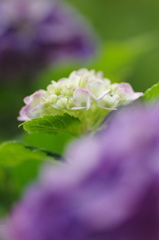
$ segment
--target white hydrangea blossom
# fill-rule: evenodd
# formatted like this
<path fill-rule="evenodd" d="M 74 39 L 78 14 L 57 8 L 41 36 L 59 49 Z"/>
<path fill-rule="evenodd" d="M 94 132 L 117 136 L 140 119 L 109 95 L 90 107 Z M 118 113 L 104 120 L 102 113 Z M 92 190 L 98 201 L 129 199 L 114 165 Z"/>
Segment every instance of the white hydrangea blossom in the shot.
<path fill-rule="evenodd" d="M 41 117 L 45 115 L 49 115 L 62 114 L 66 112 L 69 114 L 79 118 L 81 120 L 85 121 L 92 126 L 103 119 L 106 114 L 106 110 L 115 110 L 120 105 L 130 103 L 144 94 L 140 92 L 135 93 L 129 83 L 113 83 L 112 85 L 110 80 L 103 77 L 103 72 L 95 72 L 95 70 L 80 69 L 71 73 L 68 78 L 61 78 L 58 82 L 52 81 L 50 85 L 48 85 L 47 90 L 40 90 L 36 92 L 32 95 L 24 99 L 25 105 L 21 110 L 18 119 L 22 121 L 27 121 L 30 119 Z"/>

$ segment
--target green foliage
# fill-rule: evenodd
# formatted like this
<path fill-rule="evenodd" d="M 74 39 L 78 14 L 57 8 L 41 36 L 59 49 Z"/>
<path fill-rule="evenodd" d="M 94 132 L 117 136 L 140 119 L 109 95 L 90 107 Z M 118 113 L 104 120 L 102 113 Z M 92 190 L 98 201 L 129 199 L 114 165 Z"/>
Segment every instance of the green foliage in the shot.
<path fill-rule="evenodd" d="M 147 90 L 144 95 L 143 98 L 145 101 L 152 101 L 150 102 L 158 100 L 159 96 L 159 83 L 158 83 L 154 85 L 150 88 L 148 89 Z"/>
<path fill-rule="evenodd" d="M 22 138 L 22 142 L 26 145 L 30 145 L 35 147 L 37 148 L 41 148 L 46 149 L 53 152 L 60 154 L 63 154 L 64 150 L 66 146 L 70 141 L 74 139 L 74 137 L 70 135 L 66 134 L 59 134 L 53 135 L 55 134 L 40 133 L 36 133 L 30 134 L 24 133 Z"/>
<path fill-rule="evenodd" d="M 0 166 L 0 216 L 1 214 L 5 215 L 8 211 L 20 197 L 25 188 L 33 181 L 35 181 L 35 180 L 38 175 L 39 169 L 40 169 L 42 164 L 43 164 L 43 161 L 38 161 L 34 159 L 28 159 L 28 161 L 24 161 L 18 164 L 17 165 L 4 167 Z"/>
<path fill-rule="evenodd" d="M 81 123 L 79 119 L 72 116 L 66 113 L 62 115 L 58 115 L 50 116 L 52 115 L 47 115 L 41 118 L 33 119 L 22 124 L 24 128 L 24 130 L 28 131 L 30 133 L 44 133 L 55 134 L 66 133 L 74 135 L 79 135 L 81 132 Z"/>
<path fill-rule="evenodd" d="M 15 202 L 17 202 L 25 188 L 32 182 L 36 179 L 38 175 L 42 165 L 47 162 L 51 164 L 57 164 L 58 162 L 53 160 L 61 158 L 60 153 L 63 152 L 66 142 L 73 138 L 67 134 L 62 134 L 59 136 L 51 134 L 43 133 L 47 129 L 43 129 L 42 132 L 31 134 L 24 137 L 22 139 L 23 144 L 16 142 L 5 142 L 0 145 L 0 215 L 6 215 L 10 209 L 11 209 Z M 61 118 L 56 118 L 50 123 L 54 125 L 54 130 L 51 129 L 51 133 L 54 132 L 58 133 L 61 131 L 68 131 L 73 132 L 77 131 L 76 128 L 80 122 L 75 118 L 65 114 L 65 116 Z M 47 124 L 44 126 L 49 128 L 48 121 L 47 119 Z"/>
<path fill-rule="evenodd" d="M 46 158 L 47 157 L 46 153 L 42 152 L 38 150 L 33 151 L 30 149 L 25 147 L 21 144 L 16 142 L 6 142 L 0 145 L 0 166 L 12 166 L 20 164 L 30 159 L 33 160 L 42 160 Z"/>
<path fill-rule="evenodd" d="M 55 164 L 55 160 L 54 155 L 55 157 L 58 155 L 44 149 L 36 149 L 35 147 L 25 146 L 17 142 L 5 142 L 0 145 L 0 213 L 5 215 L 19 197 L 24 188 L 31 182 L 36 179 L 38 173 L 41 166 L 44 162 L 48 162 L 54 164 Z"/>
<path fill-rule="evenodd" d="M 158 46 L 159 46 L 158 42 L 156 39 L 156 34 L 143 34 L 145 35 L 138 36 L 125 41 L 116 41 L 106 42 L 103 47 L 101 57 L 100 55 L 93 67 L 94 69 L 103 71 L 106 77 L 110 78 L 113 82 L 118 82 L 125 81 L 125 80 L 128 74 L 129 75 L 133 68 L 137 60 L 146 53 L 153 49 L 154 49 Z"/>

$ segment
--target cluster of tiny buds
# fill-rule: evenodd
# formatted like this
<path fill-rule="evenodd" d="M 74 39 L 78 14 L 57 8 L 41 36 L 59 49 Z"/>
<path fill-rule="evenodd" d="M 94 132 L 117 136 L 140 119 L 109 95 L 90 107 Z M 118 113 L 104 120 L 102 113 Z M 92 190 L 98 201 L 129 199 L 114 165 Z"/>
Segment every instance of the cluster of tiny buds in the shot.
<path fill-rule="evenodd" d="M 80 69 L 71 73 L 68 78 L 61 78 L 58 82 L 52 81 L 50 85 L 48 85 L 47 90 L 40 90 L 29 96 L 24 99 L 25 105 L 21 110 L 18 119 L 22 121 L 27 121 L 31 119 L 41 117 L 48 114 L 49 115 L 59 114 L 61 110 L 62 113 L 67 112 L 71 114 L 73 110 L 74 111 L 88 110 L 92 108 L 99 108 L 107 110 L 114 110 L 120 105 L 130 103 L 138 98 L 144 94 L 140 92 L 134 92 L 130 84 L 126 83 L 113 83 L 112 85 L 110 80 L 103 77 L 103 72 L 95 72 L 95 70 Z"/>

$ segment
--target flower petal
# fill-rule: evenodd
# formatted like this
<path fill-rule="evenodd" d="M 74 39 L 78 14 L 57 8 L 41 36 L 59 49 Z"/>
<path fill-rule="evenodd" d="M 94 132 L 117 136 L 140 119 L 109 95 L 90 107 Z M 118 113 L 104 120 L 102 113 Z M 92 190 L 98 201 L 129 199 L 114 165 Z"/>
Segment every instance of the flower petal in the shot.
<path fill-rule="evenodd" d="M 129 83 L 121 83 L 118 85 L 117 94 L 118 94 L 122 97 L 123 101 L 132 101 L 137 99 L 143 95 L 143 93 L 141 92 L 134 92 L 133 89 Z"/>
<path fill-rule="evenodd" d="M 89 91 L 81 88 L 79 88 L 77 89 L 73 92 L 73 100 L 75 107 L 71 108 L 74 110 L 78 109 L 82 109 L 86 108 L 87 111 L 90 107 L 90 100 L 91 100 Z"/>
<path fill-rule="evenodd" d="M 43 90 L 38 90 L 40 91 L 37 91 L 31 95 L 26 97 L 24 100 L 25 104 L 26 104 L 20 111 L 20 117 L 19 115 L 18 120 L 23 121 L 27 121 L 34 118 L 40 117 L 41 114 L 43 110 L 42 108 L 44 104 L 43 103 L 42 101 L 44 94 L 47 92 Z"/>
<path fill-rule="evenodd" d="M 20 121 L 27 121 L 31 119 L 28 117 L 28 109 L 29 107 L 28 106 L 24 106 L 24 108 L 23 106 L 19 113 L 19 115 L 17 119 Z"/>
<path fill-rule="evenodd" d="M 95 100 L 99 99 L 105 95 L 110 91 L 109 89 L 105 90 L 105 86 L 103 81 L 99 80 L 97 80 L 89 84 L 87 84 L 87 88 L 89 91 L 93 99 L 94 98 Z"/>
<path fill-rule="evenodd" d="M 97 101 L 98 106 L 103 109 L 108 110 L 115 110 L 117 107 L 120 100 L 120 98 L 117 94 L 113 95 L 107 94 L 107 95 Z"/>
<path fill-rule="evenodd" d="M 46 92 L 45 90 L 41 90 L 37 91 L 31 95 L 24 98 L 24 102 L 26 105 L 31 104 L 32 105 L 36 105 L 37 101 L 38 103 L 42 97 Z"/>

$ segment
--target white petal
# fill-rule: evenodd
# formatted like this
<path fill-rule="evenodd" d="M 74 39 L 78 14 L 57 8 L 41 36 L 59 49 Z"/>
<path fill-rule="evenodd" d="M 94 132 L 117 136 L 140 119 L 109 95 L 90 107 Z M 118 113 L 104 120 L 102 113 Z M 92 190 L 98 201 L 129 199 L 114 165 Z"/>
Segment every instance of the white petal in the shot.
<path fill-rule="evenodd" d="M 120 83 L 117 91 L 119 94 L 120 95 L 122 96 L 124 102 L 125 101 L 132 101 L 137 99 L 143 95 L 143 93 L 141 92 L 134 92 L 130 84 L 128 83 Z"/>
<path fill-rule="evenodd" d="M 87 109 L 85 108 L 87 107 L 74 107 L 70 109 L 74 110 Z"/>
<path fill-rule="evenodd" d="M 133 99 L 131 100 L 135 100 L 144 95 L 143 94 L 142 92 L 137 92 L 133 94 Z"/>
<path fill-rule="evenodd" d="M 98 106 L 103 109 L 108 110 L 115 110 L 117 107 L 120 100 L 120 97 L 116 94 L 112 96 L 108 94 L 108 95 L 105 96 L 97 101 Z"/>
<path fill-rule="evenodd" d="M 73 100 L 75 107 L 81 108 L 79 109 L 86 108 L 88 110 L 90 107 L 90 95 L 89 91 L 81 88 L 79 88 L 75 90 L 73 94 Z"/>
<path fill-rule="evenodd" d="M 33 102 L 35 101 L 36 103 L 37 101 L 40 102 L 40 100 L 42 97 L 46 92 L 45 90 L 39 90 L 35 92 L 31 95 L 24 98 L 24 102 L 26 105 L 31 104 L 33 103 L 33 106 L 35 104 Z"/>
<path fill-rule="evenodd" d="M 110 91 L 109 89 L 105 90 L 105 86 L 103 82 L 101 80 L 97 80 L 89 84 L 87 84 L 87 88 L 89 91 L 93 99 L 94 98 L 96 100 L 101 98 L 105 95 Z"/>

